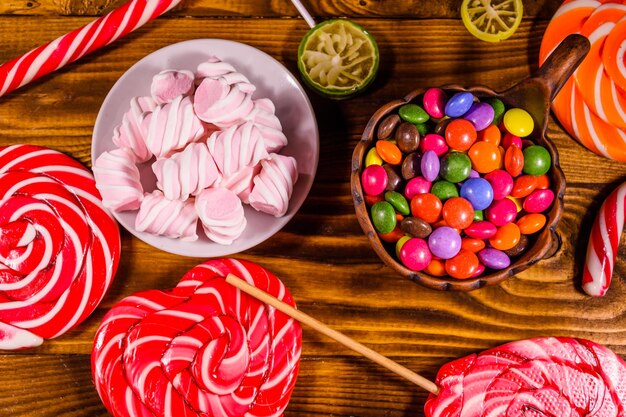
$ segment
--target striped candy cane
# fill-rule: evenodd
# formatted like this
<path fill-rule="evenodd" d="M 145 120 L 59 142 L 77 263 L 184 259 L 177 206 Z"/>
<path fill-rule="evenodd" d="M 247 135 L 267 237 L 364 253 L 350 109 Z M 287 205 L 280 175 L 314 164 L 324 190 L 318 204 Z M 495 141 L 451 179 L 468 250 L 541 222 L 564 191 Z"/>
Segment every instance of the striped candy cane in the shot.
<path fill-rule="evenodd" d="M 587 251 L 586 262 L 583 273 L 583 288 L 590 296 L 603 296 L 610 285 L 614 265 L 618 250 L 620 237 L 622 233 L 624 225 L 626 189 L 626 183 L 623 183 L 609 195 L 601 207 L 598 215 L 593 225 Z"/>
<path fill-rule="evenodd" d="M 96 50 L 135 30 L 147 22 L 161 15 L 177 5 L 182 0 L 133 0 L 84 26 L 58 38 L 0 66 L 0 97 L 30 82 L 73 62 L 87 54 Z"/>

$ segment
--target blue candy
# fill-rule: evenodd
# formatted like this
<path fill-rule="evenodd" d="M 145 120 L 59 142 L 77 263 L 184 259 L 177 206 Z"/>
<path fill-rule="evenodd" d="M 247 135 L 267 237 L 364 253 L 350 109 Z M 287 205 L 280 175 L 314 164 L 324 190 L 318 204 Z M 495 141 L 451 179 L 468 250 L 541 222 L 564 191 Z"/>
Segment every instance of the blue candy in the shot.
<path fill-rule="evenodd" d="M 468 92 L 460 92 L 451 97 L 446 104 L 445 109 L 445 114 L 450 117 L 460 117 L 467 113 L 473 104 L 474 98 L 473 94 Z"/>
<path fill-rule="evenodd" d="M 494 195 L 493 189 L 490 183 L 485 178 L 471 178 L 466 180 L 461 187 L 460 196 L 468 200 L 472 205 L 475 210 L 483 210 L 489 207 L 493 201 Z"/>

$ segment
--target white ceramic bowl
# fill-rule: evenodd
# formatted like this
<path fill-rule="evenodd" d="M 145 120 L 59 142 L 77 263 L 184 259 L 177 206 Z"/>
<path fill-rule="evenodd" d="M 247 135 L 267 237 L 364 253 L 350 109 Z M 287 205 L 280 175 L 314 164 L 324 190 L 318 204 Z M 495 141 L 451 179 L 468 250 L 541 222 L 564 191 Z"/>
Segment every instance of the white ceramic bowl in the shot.
<path fill-rule="evenodd" d="M 94 162 L 101 153 L 115 148 L 112 139 L 114 128 L 121 123 L 123 115 L 128 109 L 130 100 L 136 96 L 150 95 L 150 84 L 154 75 L 166 69 L 189 70 L 195 72 L 198 65 L 214 55 L 231 64 L 258 88 L 252 98 L 270 98 L 276 106 L 276 114 L 280 120 L 289 142 L 279 153 L 295 157 L 298 164 L 299 178 L 294 188 L 288 211 L 285 216 L 278 218 L 254 210 L 249 205 L 244 205 L 247 226 L 243 234 L 230 245 L 220 245 L 207 239 L 199 224 L 199 239 L 194 242 L 186 242 L 136 231 L 134 227 L 136 211 L 113 213 L 120 224 L 139 239 L 159 249 L 176 254 L 203 258 L 225 256 L 246 250 L 266 240 L 277 232 L 293 217 L 304 201 L 312 185 L 317 167 L 319 155 L 319 134 L 312 106 L 302 87 L 293 75 L 279 62 L 265 53 L 251 46 L 227 40 L 213 39 L 197 39 L 171 45 L 156 51 L 137 62 L 116 82 L 105 99 L 99 112 L 94 129 L 91 156 Z M 150 192 L 155 189 L 155 178 L 148 164 L 140 167 L 145 192 Z"/>

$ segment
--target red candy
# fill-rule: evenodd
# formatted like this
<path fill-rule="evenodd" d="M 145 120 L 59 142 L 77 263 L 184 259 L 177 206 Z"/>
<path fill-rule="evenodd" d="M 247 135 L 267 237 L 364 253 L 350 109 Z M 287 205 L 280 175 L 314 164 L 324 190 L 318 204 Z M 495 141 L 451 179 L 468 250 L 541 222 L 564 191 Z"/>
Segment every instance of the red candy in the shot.
<path fill-rule="evenodd" d="M 102 204 L 92 173 L 77 161 L 62 153 L 42 147 L 30 145 L 15 145 L 0 148 L 0 281 L 2 288 L 0 299 L 0 349 L 7 350 L 30 348 L 41 345 L 44 340 L 61 336 L 85 320 L 98 305 L 111 283 L 116 272 L 120 255 L 120 236 L 117 224 Z"/>
<path fill-rule="evenodd" d="M 512 134 L 508 132 L 506 132 L 502 140 L 502 145 L 504 149 L 508 149 L 513 144 L 517 146 L 521 149 L 523 148 L 521 138 Z"/>
<path fill-rule="evenodd" d="M 439 198 L 430 193 L 416 195 L 411 201 L 410 206 L 412 215 L 421 219 L 429 223 L 435 223 L 440 218 L 442 210 L 442 204 Z"/>
<path fill-rule="evenodd" d="M 432 259 L 432 255 L 425 240 L 418 238 L 411 238 L 405 242 L 400 251 L 400 260 L 406 267 L 414 271 L 420 271 L 428 267 Z"/>
<path fill-rule="evenodd" d="M 485 175 L 484 177 L 491 185 L 493 190 L 494 196 L 494 200 L 501 200 L 510 195 L 513 188 L 514 182 L 512 176 L 507 172 L 503 170 L 495 170 Z"/>
<path fill-rule="evenodd" d="M 552 190 L 547 189 L 545 190 L 536 190 L 531 193 L 524 201 L 523 206 L 524 210 L 530 213 L 540 213 L 548 209 L 551 205 L 554 200 L 554 194 Z"/>
<path fill-rule="evenodd" d="M 457 255 L 452 258 L 445 261 L 445 268 L 447 273 L 451 276 L 458 279 L 463 279 L 470 278 L 476 271 L 479 264 L 478 257 L 473 252 L 466 250 L 461 250 Z"/>
<path fill-rule="evenodd" d="M 511 196 L 517 198 L 522 198 L 526 197 L 531 193 L 537 188 L 538 177 L 530 175 L 524 175 L 515 179 L 511 193 Z"/>
<path fill-rule="evenodd" d="M 450 227 L 458 229 L 464 229 L 472 224 L 473 221 L 474 211 L 473 207 L 469 201 L 460 197 L 454 197 L 449 199 L 444 203 L 442 211 L 443 218 Z"/>
<path fill-rule="evenodd" d="M 485 248 L 486 244 L 485 244 L 484 240 L 480 239 L 472 238 L 467 237 L 469 238 L 463 238 L 462 240 L 462 244 L 461 248 L 465 250 L 467 250 L 476 253 Z"/>
<path fill-rule="evenodd" d="M 281 281 L 268 271 L 250 262 L 227 259 L 209 261 L 190 270 L 176 287 L 166 291 L 156 290 L 144 291 L 120 301 L 106 314 L 96 334 L 92 357 L 93 380 L 105 406 L 114 417 L 145 416 L 280 416 L 286 408 L 298 374 L 302 331 L 298 322 L 226 283 L 224 277 L 231 273 L 295 307 L 292 297 Z"/>
<path fill-rule="evenodd" d="M 506 170 L 511 176 L 515 177 L 519 176 L 522 172 L 524 165 L 524 157 L 522 151 L 517 145 L 513 144 L 506 151 L 504 159 L 504 165 Z"/>
<path fill-rule="evenodd" d="M 446 141 L 447 145 L 452 149 L 458 151 L 467 151 L 477 139 L 477 133 L 472 123 L 464 119 L 455 119 L 447 125 L 445 133 Z"/>
<path fill-rule="evenodd" d="M 496 226 L 503 226 L 514 221 L 517 215 L 517 208 L 516 204 L 512 201 L 506 198 L 500 200 L 494 201 L 491 206 L 487 209 L 485 213 L 488 220 Z"/>
<path fill-rule="evenodd" d="M 388 183 L 388 177 L 386 172 L 384 168 L 379 165 L 374 164 L 365 168 L 362 173 L 361 181 L 364 192 L 369 195 L 375 196 L 383 193 Z"/>
<path fill-rule="evenodd" d="M 421 177 L 415 177 L 408 181 L 405 187 L 404 195 L 408 200 L 412 200 L 416 195 L 421 194 L 429 193 L 432 185 L 432 183 L 424 178 L 420 176 Z"/>
<path fill-rule="evenodd" d="M 424 153 L 428 150 L 433 150 L 439 158 L 447 152 L 448 152 L 449 148 L 445 140 L 442 136 L 435 134 L 426 134 L 421 140 L 419 146 L 420 152 Z"/>
<path fill-rule="evenodd" d="M 479 239 L 487 239 L 493 237 L 497 231 L 497 227 L 493 224 L 488 221 L 480 221 L 472 223 L 469 227 L 467 227 L 464 231 L 466 235 L 472 238 Z"/>

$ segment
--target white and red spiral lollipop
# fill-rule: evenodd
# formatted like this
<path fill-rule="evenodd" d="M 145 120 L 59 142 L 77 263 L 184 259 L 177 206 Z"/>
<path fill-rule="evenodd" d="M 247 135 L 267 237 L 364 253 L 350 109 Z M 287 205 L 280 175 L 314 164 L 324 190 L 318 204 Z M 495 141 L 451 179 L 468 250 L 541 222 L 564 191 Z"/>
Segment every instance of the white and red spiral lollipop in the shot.
<path fill-rule="evenodd" d="M 16 145 L 0 148 L 0 349 L 19 349 L 40 345 L 44 340 L 60 336 L 80 323 L 95 309 L 109 287 L 117 268 L 120 254 L 120 238 L 118 226 L 103 206 L 91 172 L 73 159 L 59 152 L 42 147 L 29 145 Z"/>
<path fill-rule="evenodd" d="M 425 416 L 430 417 L 576 417 L 588 416 L 619 417 L 626 415 L 626 363 L 608 348 L 587 340 L 564 338 L 544 337 L 513 342 L 477 354 L 473 354 L 446 364 L 439 370 L 436 382 L 440 387 L 440 394 L 430 396 L 425 406 Z"/>
<path fill-rule="evenodd" d="M 174 289 L 164 291 L 152 290 L 133 295 L 115 305 L 104 318 L 97 332 L 92 355 L 92 371 L 97 390 L 105 406 L 114 417 L 147 416 L 207 416 L 224 417 L 247 416 L 281 416 L 287 405 L 297 377 L 301 347 L 301 329 L 298 323 L 284 314 L 231 286 L 224 279 L 230 272 L 293 306 L 295 302 L 282 282 L 262 267 L 246 261 L 224 259 L 209 261 L 190 270 Z"/>
<path fill-rule="evenodd" d="M 586 260 L 583 272 L 583 288 L 590 296 L 603 296 L 610 286 L 613 270 L 619 247 L 619 243 L 624 225 L 625 215 L 626 183 L 623 183 L 614 190 L 603 203 L 592 227 L 586 256 Z"/>

